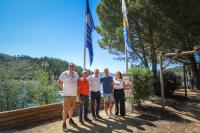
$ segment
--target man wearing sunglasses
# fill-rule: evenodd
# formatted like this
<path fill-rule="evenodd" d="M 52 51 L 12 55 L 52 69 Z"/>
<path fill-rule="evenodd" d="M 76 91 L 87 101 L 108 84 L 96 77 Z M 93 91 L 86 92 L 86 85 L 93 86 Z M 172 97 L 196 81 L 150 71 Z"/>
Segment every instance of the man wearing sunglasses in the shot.
<path fill-rule="evenodd" d="M 60 76 L 58 82 L 58 86 L 63 89 L 63 95 L 64 99 L 63 108 L 63 124 L 62 129 L 63 127 L 63 131 L 67 131 L 66 121 L 67 119 L 67 112 L 69 116 L 69 124 L 73 126 L 77 126 L 77 124 L 73 121 L 72 116 L 73 116 L 73 112 L 75 105 L 77 94 L 77 82 L 79 77 L 77 72 L 75 72 L 74 66 L 73 64 L 69 64 L 68 66 L 68 70 L 63 72 Z"/>

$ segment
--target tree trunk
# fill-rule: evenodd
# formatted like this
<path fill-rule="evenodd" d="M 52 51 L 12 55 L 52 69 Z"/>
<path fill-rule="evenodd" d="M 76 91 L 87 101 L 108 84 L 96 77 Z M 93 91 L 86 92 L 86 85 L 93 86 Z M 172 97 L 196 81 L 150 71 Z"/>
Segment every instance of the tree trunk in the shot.
<path fill-rule="evenodd" d="M 153 82 L 154 90 L 156 90 L 157 84 L 156 86 L 157 72 L 157 61 L 156 54 L 155 50 L 152 50 L 151 57 L 152 55 L 152 67 L 153 79 L 154 81 Z"/>
<path fill-rule="evenodd" d="M 141 43 L 140 42 L 141 46 L 141 47 L 143 54 L 144 65 L 147 69 L 148 67 L 149 69 L 148 62 L 145 50 L 144 45 L 142 41 L 141 33 L 139 31 L 138 33 L 139 39 Z"/>
<path fill-rule="evenodd" d="M 149 33 L 150 45 L 151 51 L 152 65 L 153 80 L 155 80 L 153 82 L 154 90 L 156 90 L 157 84 L 156 86 L 157 72 L 157 55 L 155 49 L 153 35 L 153 31 L 151 25 L 149 27 Z"/>

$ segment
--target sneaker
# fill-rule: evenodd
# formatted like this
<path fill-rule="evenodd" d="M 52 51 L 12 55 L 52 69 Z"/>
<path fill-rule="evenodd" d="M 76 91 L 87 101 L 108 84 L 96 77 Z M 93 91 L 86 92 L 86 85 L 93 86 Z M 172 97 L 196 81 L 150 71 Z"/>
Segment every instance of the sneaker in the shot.
<path fill-rule="evenodd" d="M 107 119 L 111 118 L 111 116 L 109 115 L 107 115 L 106 118 Z"/>
<path fill-rule="evenodd" d="M 84 120 L 87 122 L 92 122 L 92 120 L 90 120 L 87 116 Z"/>
<path fill-rule="evenodd" d="M 74 119 L 69 119 L 69 124 L 73 126 L 77 126 L 77 124 L 72 120 Z"/>
<path fill-rule="evenodd" d="M 110 114 L 110 117 L 114 115 L 110 112 L 109 116 Z"/>
<path fill-rule="evenodd" d="M 103 118 L 99 115 L 97 115 L 98 120 L 99 119 L 101 119 Z"/>
<path fill-rule="evenodd" d="M 117 112 L 115 114 L 117 117 L 119 113 Z"/>
<path fill-rule="evenodd" d="M 63 122 L 62 128 L 64 132 L 67 132 L 67 129 L 66 122 Z"/>
<path fill-rule="evenodd" d="M 79 123 L 82 125 L 86 124 L 84 123 L 83 120 L 79 120 Z"/>

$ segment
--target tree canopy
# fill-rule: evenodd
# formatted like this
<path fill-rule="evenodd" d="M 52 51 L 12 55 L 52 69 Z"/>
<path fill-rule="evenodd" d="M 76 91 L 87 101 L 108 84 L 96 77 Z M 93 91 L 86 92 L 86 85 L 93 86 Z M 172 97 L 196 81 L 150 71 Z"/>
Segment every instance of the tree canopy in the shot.
<path fill-rule="evenodd" d="M 129 60 L 131 63 L 140 62 L 144 66 L 148 68 L 151 63 L 152 67 L 153 77 L 156 78 L 157 76 L 157 65 L 158 63 L 157 58 L 161 51 L 167 52 L 171 52 L 178 48 L 185 50 L 192 50 L 195 45 L 199 45 L 199 41 L 200 37 L 199 35 L 200 29 L 200 1 L 192 0 L 151 0 L 126 0 L 126 4 L 128 9 L 128 13 L 129 29 L 128 29 L 130 41 L 135 52 L 129 54 Z M 120 58 L 124 57 L 124 44 L 122 28 L 123 28 L 122 20 L 122 16 L 121 1 L 109 0 L 102 0 L 99 4 L 96 9 L 100 22 L 100 23 L 97 27 L 97 31 L 102 37 L 98 42 L 99 46 L 103 48 L 108 50 L 111 54 L 115 54 Z M 194 76 L 197 79 L 199 79 L 200 71 L 198 70 L 196 65 L 191 65 Z M 190 62 L 194 64 L 194 56 L 189 56 L 191 57 L 187 57 Z M 196 76 L 195 73 L 199 73 Z"/>
<path fill-rule="evenodd" d="M 60 90 L 57 86 L 57 81 L 61 73 L 67 69 L 68 63 L 69 62 L 58 59 L 46 57 L 38 58 L 33 58 L 29 56 L 24 55 L 18 56 L 11 56 L 0 53 L 0 107 L 0 111 L 4 111 L 9 110 L 35 106 L 38 105 L 48 104 L 58 102 L 61 100 L 58 91 Z M 81 75 L 82 70 L 83 70 L 81 66 L 77 66 L 76 71 Z M 88 72 L 91 74 L 91 71 Z"/>

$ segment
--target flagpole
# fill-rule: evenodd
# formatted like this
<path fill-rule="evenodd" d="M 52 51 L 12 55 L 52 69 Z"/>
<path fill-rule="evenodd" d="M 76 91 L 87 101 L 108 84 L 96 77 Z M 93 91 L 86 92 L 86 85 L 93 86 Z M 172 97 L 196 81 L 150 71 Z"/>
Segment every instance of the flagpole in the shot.
<path fill-rule="evenodd" d="M 86 69 L 86 47 L 84 43 L 84 58 L 83 69 Z"/>
<path fill-rule="evenodd" d="M 86 47 L 85 40 L 85 36 L 86 32 L 84 27 L 84 50 L 83 63 L 83 67 L 84 71 L 86 67 Z M 84 22 L 84 26 L 85 28 L 85 23 L 86 15 L 86 8 L 85 10 Z M 85 5 L 85 9 L 86 7 L 86 0 L 84 0 Z"/>
<path fill-rule="evenodd" d="M 124 38 L 125 48 L 125 58 L 126 70 L 126 74 L 128 74 L 128 50 L 127 52 L 128 46 L 127 47 L 128 43 L 127 45 L 128 41 L 128 31 L 127 33 L 128 25 L 127 13 L 128 13 L 125 3 L 125 2 L 126 1 L 122 0 L 122 7 L 123 19 L 123 23 L 124 29 L 123 30 L 124 34 L 123 32 L 124 36 L 125 40 Z"/>

